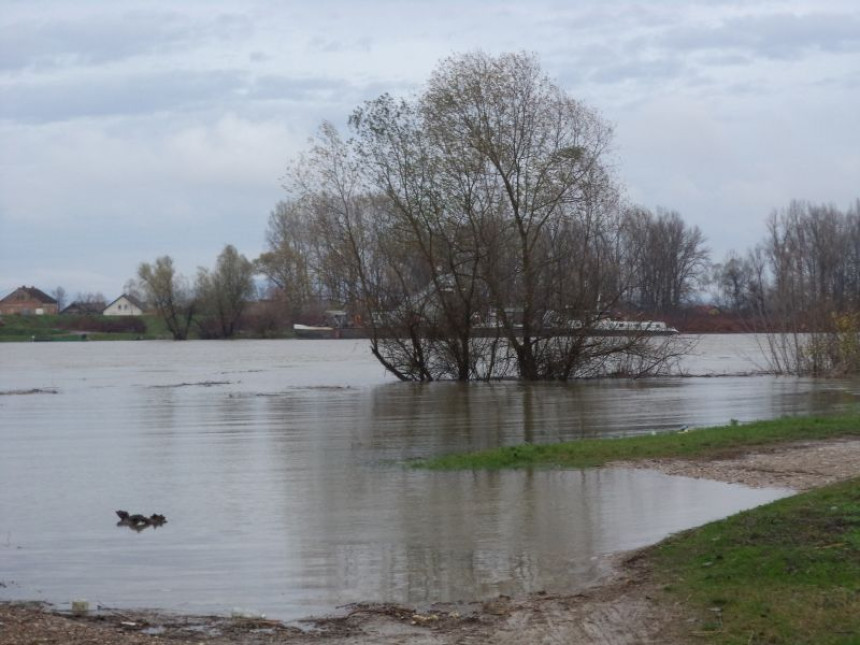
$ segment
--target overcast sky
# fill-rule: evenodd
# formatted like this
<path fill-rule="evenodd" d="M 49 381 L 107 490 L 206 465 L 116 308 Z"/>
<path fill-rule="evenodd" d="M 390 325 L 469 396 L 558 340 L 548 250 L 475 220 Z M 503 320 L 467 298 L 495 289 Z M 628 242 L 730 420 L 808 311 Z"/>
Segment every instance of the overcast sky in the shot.
<path fill-rule="evenodd" d="M 202 265 L 211 267 L 225 244 L 232 243 L 251 260 L 262 251 L 268 214 L 284 193 L 279 179 L 323 119 L 342 126 L 353 107 L 384 92 L 400 95 L 418 91 L 440 58 L 470 50 L 536 52 L 548 74 L 573 96 L 598 110 L 615 128 L 614 159 L 628 199 L 649 208 L 672 208 L 703 231 L 717 262 L 732 248 L 744 252 L 763 237 L 767 214 L 797 198 L 847 208 L 860 194 L 860 4 L 857 0 L 650 2 L 600 0 L 507 2 L 434 0 L 192 1 L 0 0 L 0 297 L 23 283 L 50 291 L 61 285 L 70 294 L 101 291 L 109 300 L 117 297 L 140 263 L 168 253 L 189 277 Z"/>

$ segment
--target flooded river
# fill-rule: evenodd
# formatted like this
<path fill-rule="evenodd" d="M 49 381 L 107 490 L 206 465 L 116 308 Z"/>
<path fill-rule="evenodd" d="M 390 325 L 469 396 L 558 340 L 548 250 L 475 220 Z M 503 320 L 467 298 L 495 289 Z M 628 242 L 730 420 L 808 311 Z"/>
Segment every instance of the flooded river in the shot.
<path fill-rule="evenodd" d="M 80 598 L 113 607 L 152 607 L 192 613 L 228 612 L 237 607 L 285 619 L 330 612 L 340 605 L 361 600 L 412 603 L 466 600 L 541 590 L 566 591 L 587 583 L 599 573 L 602 555 L 651 543 L 669 534 L 785 495 L 781 490 L 761 490 L 640 471 L 597 470 L 435 473 L 404 468 L 403 459 L 523 442 L 547 442 L 603 435 L 620 435 L 832 410 L 856 403 L 860 387 L 856 382 L 748 376 L 762 365 L 754 339 L 747 336 L 705 336 L 684 369 L 694 377 L 556 384 L 403 384 L 388 378 L 369 353 L 366 341 L 283 341 L 0 344 L 0 599 L 40 599 L 61 604 Z M 114 510 L 167 515 L 167 525 L 138 532 L 117 525 Z"/>

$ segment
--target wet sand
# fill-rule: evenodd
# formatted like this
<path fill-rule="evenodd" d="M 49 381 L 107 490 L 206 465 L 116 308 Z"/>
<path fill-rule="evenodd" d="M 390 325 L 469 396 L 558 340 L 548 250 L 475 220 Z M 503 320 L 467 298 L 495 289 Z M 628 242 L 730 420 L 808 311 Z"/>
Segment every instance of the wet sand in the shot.
<path fill-rule="evenodd" d="M 122 645 L 158 643 L 223 645 L 231 642 L 250 645 L 330 643 L 336 645 L 380 644 L 477 645 L 548 642 L 577 645 L 602 644 L 615 645 L 681 642 L 682 607 L 660 605 L 647 569 L 638 553 L 621 554 L 607 561 L 606 573 L 599 584 L 568 595 L 535 594 L 522 598 L 501 597 L 487 602 L 414 608 L 386 605 L 358 605 L 346 608 L 341 616 L 307 620 L 288 625 L 259 618 L 180 616 L 162 613 L 117 611 L 102 607 L 91 616 L 73 617 L 41 604 L 0 604 L 0 645 L 47 643 Z M 656 469 L 669 474 L 706 478 L 755 486 L 782 487 L 805 490 L 860 475 L 860 439 L 823 442 L 801 442 L 709 460 L 651 460 L 618 464 L 627 467 Z"/>

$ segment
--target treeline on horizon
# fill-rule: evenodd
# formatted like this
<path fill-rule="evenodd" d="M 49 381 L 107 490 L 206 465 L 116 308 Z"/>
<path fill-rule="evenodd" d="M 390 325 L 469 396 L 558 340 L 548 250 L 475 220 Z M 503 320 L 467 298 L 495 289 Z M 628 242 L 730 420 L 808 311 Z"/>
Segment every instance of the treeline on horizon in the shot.
<path fill-rule="evenodd" d="M 708 289 L 716 306 L 757 330 L 838 333 L 857 328 L 860 294 L 860 199 L 846 209 L 795 201 L 769 216 L 766 237 L 754 248 L 713 263 L 703 233 L 675 211 L 627 204 L 607 158 L 613 132 L 595 111 L 569 96 L 542 72 L 536 57 L 524 54 L 489 55 L 477 52 L 441 60 L 422 93 L 406 99 L 383 95 L 358 107 L 350 117 L 348 139 L 324 122 L 308 150 L 291 163 L 285 180 L 286 198 L 275 206 L 268 223 L 266 251 L 252 262 L 227 245 L 212 270 L 201 269 L 193 283 L 176 273 L 168 256 L 140 265 L 137 284 L 176 338 L 185 338 L 194 325 L 204 337 L 229 337 L 237 333 L 255 291 L 254 275 L 266 277 L 268 299 L 279 303 L 278 324 L 319 323 L 325 309 L 344 309 L 350 321 L 370 329 L 372 352 L 392 372 L 404 380 L 477 379 L 511 374 L 526 379 L 565 379 L 592 374 L 595 364 L 605 366 L 618 356 L 635 354 L 647 371 L 663 360 L 640 338 L 628 343 L 594 343 L 589 332 L 608 317 L 674 319 Z"/>

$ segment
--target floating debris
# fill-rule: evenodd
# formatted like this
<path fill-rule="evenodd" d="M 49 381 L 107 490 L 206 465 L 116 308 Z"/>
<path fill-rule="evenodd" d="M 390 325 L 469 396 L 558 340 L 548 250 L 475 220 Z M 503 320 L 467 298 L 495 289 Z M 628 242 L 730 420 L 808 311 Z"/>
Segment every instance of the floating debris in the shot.
<path fill-rule="evenodd" d="M 116 510 L 116 514 L 120 519 L 116 526 L 125 526 L 138 532 L 150 527 L 155 528 L 163 526 L 167 521 L 166 517 L 161 514 L 154 514 L 147 516 L 140 514 L 130 514 L 124 510 Z"/>
<path fill-rule="evenodd" d="M 227 385 L 233 384 L 231 381 L 202 381 L 200 382 L 185 382 L 176 384 L 160 385 L 156 385 L 148 386 L 152 389 L 167 389 L 187 387 L 209 387 Z"/>

